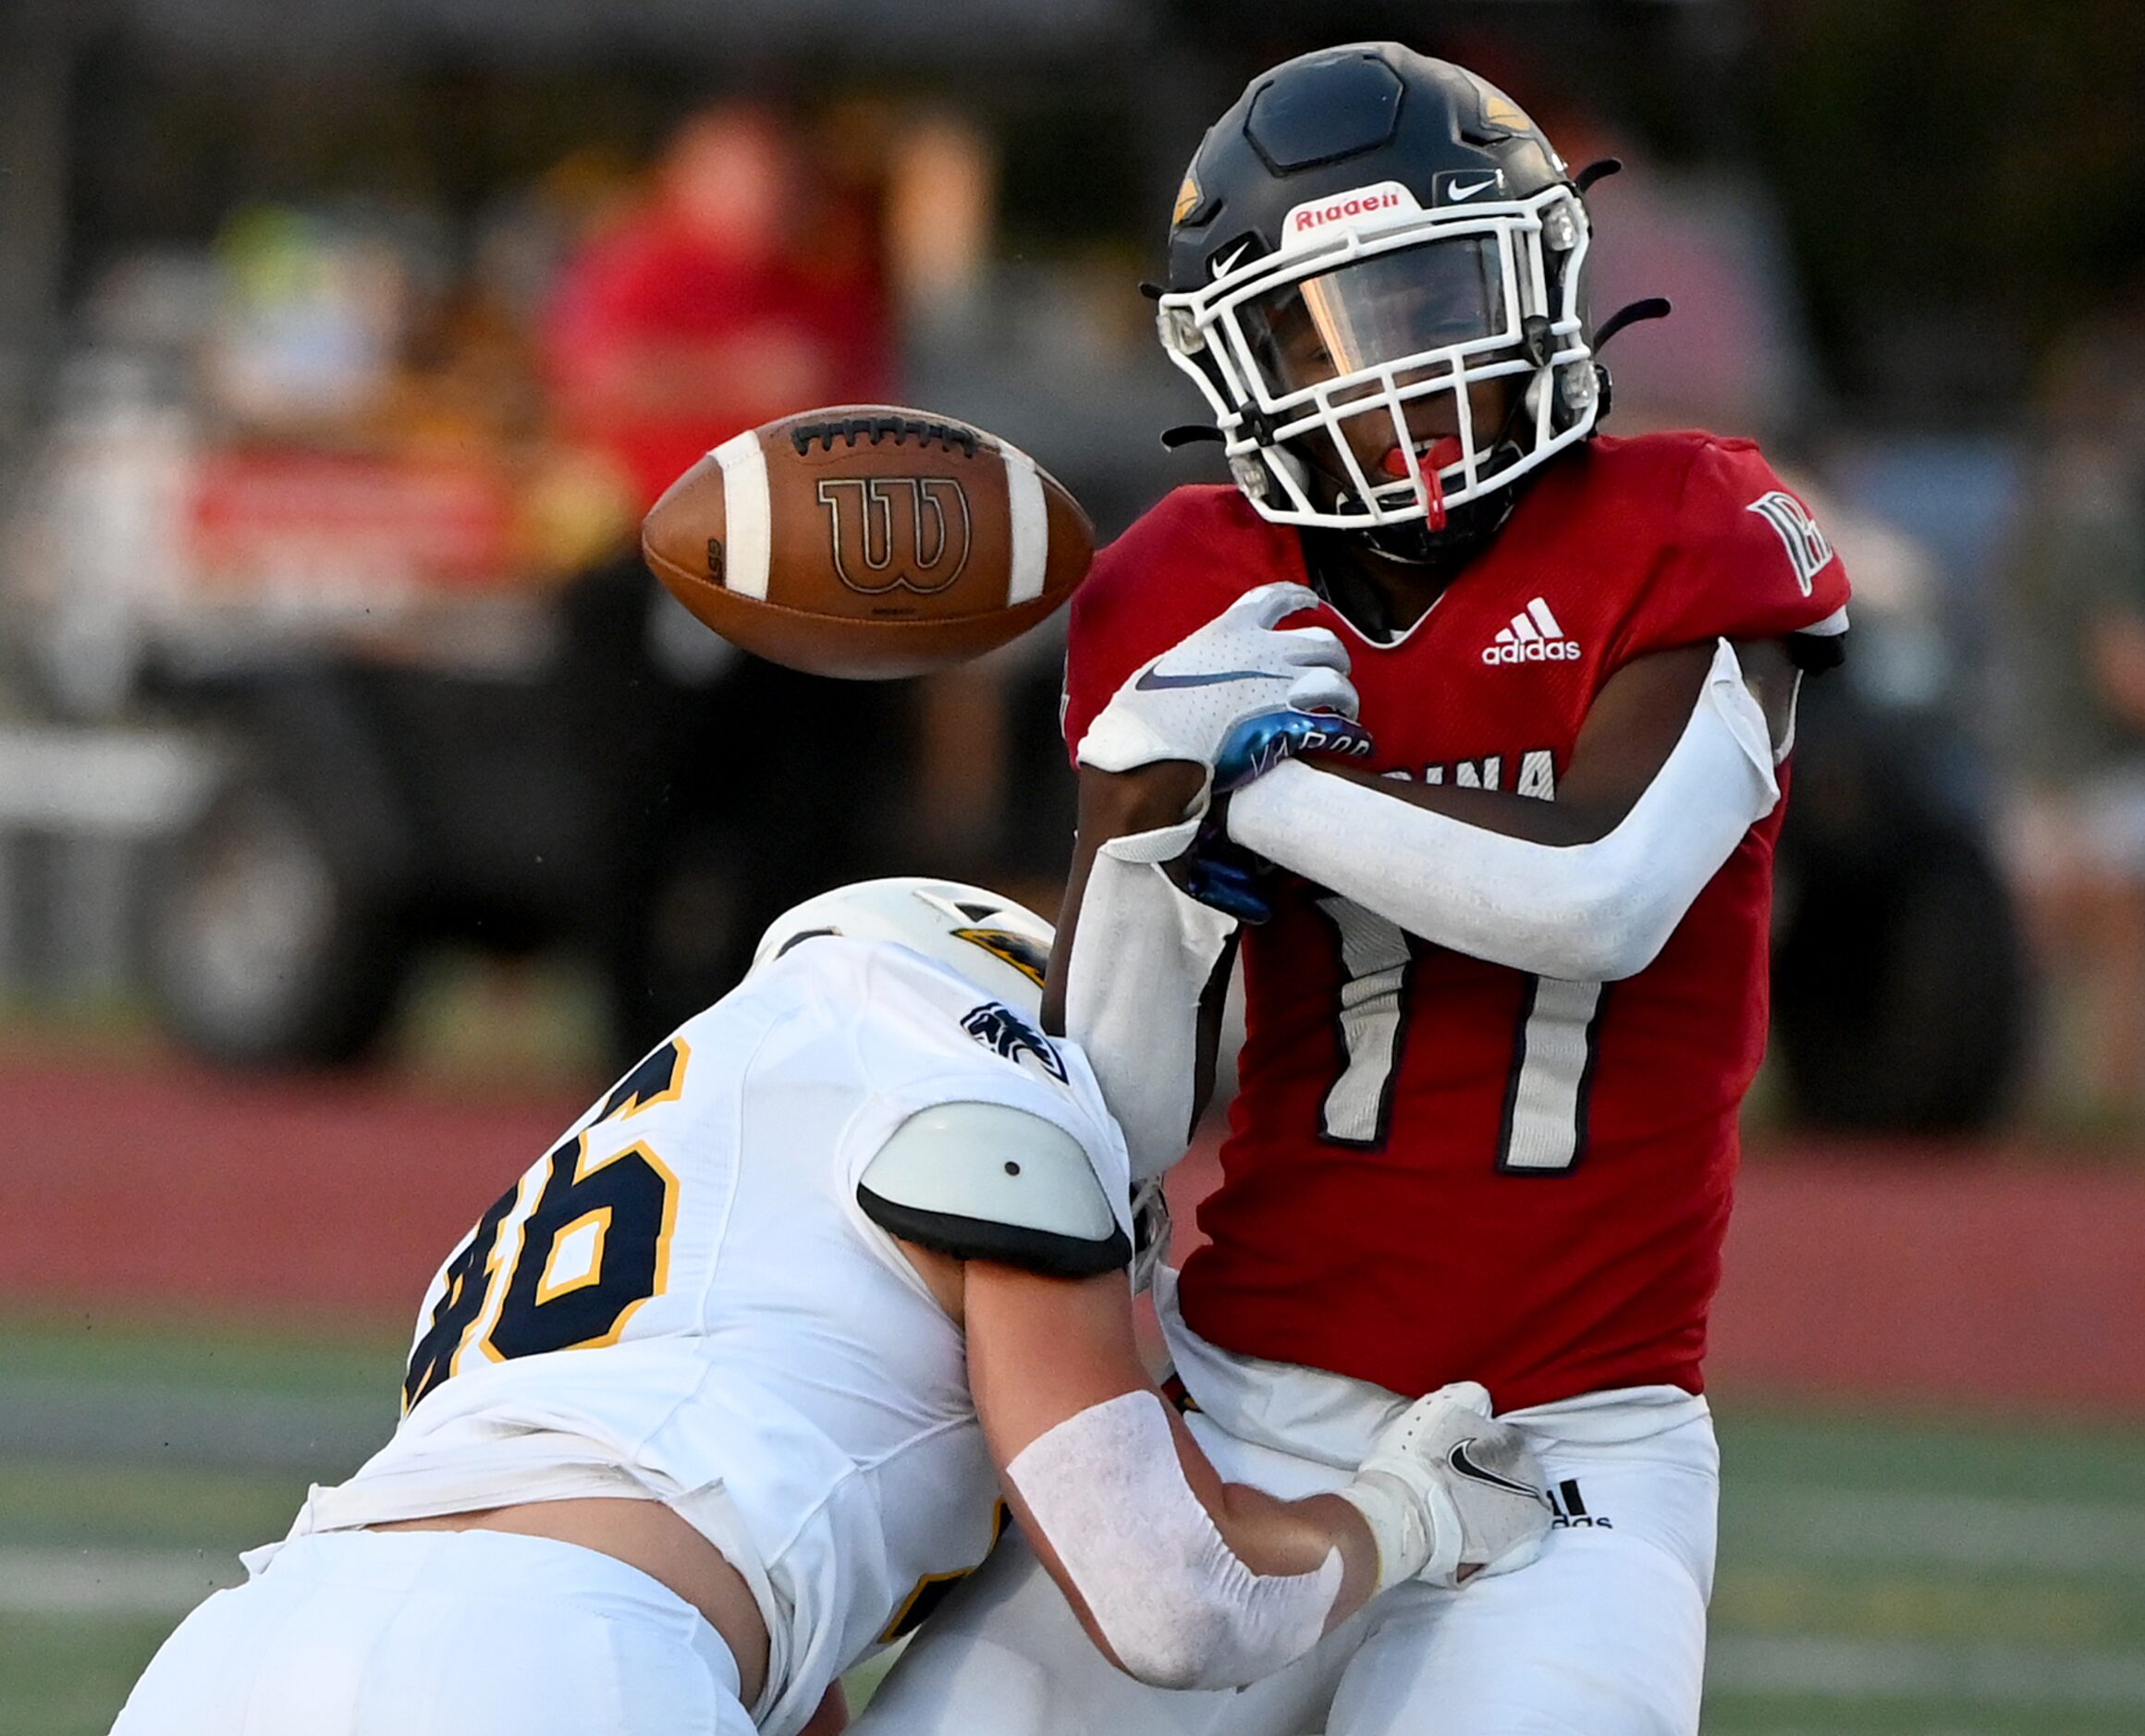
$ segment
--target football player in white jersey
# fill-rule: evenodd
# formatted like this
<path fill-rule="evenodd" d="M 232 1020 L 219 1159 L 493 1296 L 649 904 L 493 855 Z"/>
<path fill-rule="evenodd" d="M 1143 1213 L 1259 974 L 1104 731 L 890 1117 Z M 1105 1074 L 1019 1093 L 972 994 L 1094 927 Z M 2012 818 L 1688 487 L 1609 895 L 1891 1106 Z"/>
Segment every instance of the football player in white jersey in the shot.
<path fill-rule="evenodd" d="M 993 893 L 943 882 L 877 881 L 808 900 L 770 928 L 746 983 L 651 1054 L 491 1207 L 443 1265 L 422 1309 L 397 1434 L 349 1482 L 313 1489 L 286 1540 L 249 1554 L 250 1582 L 212 1597 L 179 1627 L 137 1685 L 114 1736 L 537 1736 L 839 1729 L 839 1674 L 908 1632 L 988 1551 L 1009 1507 L 1102 1651 L 1144 1681 L 1205 1689 L 1244 1682 L 1305 1653 L 1383 1586 L 1419 1577 L 1448 1585 L 1531 1559 L 1550 1522 L 1537 1464 L 1477 1388 L 1456 1387 L 1403 1409 L 1340 1493 L 1285 1502 L 1222 1481 L 1149 1382 L 1133 1344 L 1127 1155 L 1083 1055 L 1041 1034 L 1037 1016 L 1049 926 Z"/>

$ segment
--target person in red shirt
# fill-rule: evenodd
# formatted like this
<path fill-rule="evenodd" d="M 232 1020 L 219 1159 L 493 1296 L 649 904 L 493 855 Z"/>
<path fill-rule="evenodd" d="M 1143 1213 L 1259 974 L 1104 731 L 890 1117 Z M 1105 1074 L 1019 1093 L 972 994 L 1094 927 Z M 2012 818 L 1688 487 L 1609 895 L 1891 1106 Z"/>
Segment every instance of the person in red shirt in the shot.
<path fill-rule="evenodd" d="M 640 556 L 637 522 L 662 491 L 715 446 L 754 426 L 819 404 L 885 399 L 894 364 L 874 195 L 802 158 L 791 125 L 770 108 L 733 103 L 689 119 L 662 155 L 642 204 L 591 234 L 558 278 L 542 329 L 556 433 L 605 473 L 568 465 L 560 505 L 594 558 L 564 589 L 558 606 L 564 643 L 557 681 L 587 766 L 634 766 L 635 775 L 591 778 L 582 796 L 586 837 L 602 839 L 607 897 L 589 902 L 588 942 L 605 967 L 613 1045 L 621 1060 L 644 1053 L 680 1020 L 732 986 L 748 963 L 753 935 L 801 895 L 861 874 L 884 838 L 881 803 L 825 802 L 817 770 L 838 756 L 856 788 L 901 785 L 914 756 L 913 699 L 901 684 L 837 682 L 737 654 L 692 619 L 656 581 Z M 755 721 L 773 714 L 789 719 L 770 748 Z M 740 850 L 741 816 L 751 816 L 753 848 Z"/>
<path fill-rule="evenodd" d="M 1396 1397 L 1473 1378 L 1535 1439 L 1557 1492 L 1556 1529 L 1538 1563 L 1460 1595 L 1403 1588 L 1273 1681 L 1231 1699 L 1143 1693 L 1085 1667 L 1071 1627 L 1016 1547 L 962 1590 L 871 1708 L 865 1730 L 1247 1731 L 1696 1731 L 1719 1471 L 1700 1366 L 1737 1158 L 1737 1111 L 1764 1047 L 1771 872 L 1800 674 L 1838 659 L 1848 585 L 1823 532 L 1748 442 L 1690 432 L 1621 440 L 1598 433 L 1609 381 L 1594 352 L 1628 312 L 1592 326 L 1585 305 L 1586 187 L 1512 100 L 1464 69 L 1377 43 L 1306 55 L 1261 77 L 1206 136 L 1178 198 L 1159 321 L 1165 348 L 1204 390 L 1238 486 L 1178 489 L 1103 553 L 1072 615 L 1064 730 L 1081 772 L 1081 826 L 1052 974 L 1053 1011 L 1092 1059 L 1141 1173 L 1155 1177 L 1182 1153 L 1212 1066 L 1217 994 L 1241 936 L 1248 1024 L 1219 1190 L 1200 1210 L 1209 1243 L 1156 1282 L 1157 1306 L 1201 1438 L 1233 1474 L 1281 1491 L 1326 1486 Z"/>
<path fill-rule="evenodd" d="M 545 347 L 562 430 L 618 459 L 643 510 L 680 474 L 724 438 L 817 402 L 874 401 L 886 394 L 892 348 L 883 294 L 864 248 L 840 263 L 805 255 L 806 214 L 822 222 L 842 215 L 804 174 L 786 128 L 769 110 L 741 104 L 709 110 L 685 123 L 664 155 L 646 207 L 595 236 L 563 272 L 545 318 Z"/>

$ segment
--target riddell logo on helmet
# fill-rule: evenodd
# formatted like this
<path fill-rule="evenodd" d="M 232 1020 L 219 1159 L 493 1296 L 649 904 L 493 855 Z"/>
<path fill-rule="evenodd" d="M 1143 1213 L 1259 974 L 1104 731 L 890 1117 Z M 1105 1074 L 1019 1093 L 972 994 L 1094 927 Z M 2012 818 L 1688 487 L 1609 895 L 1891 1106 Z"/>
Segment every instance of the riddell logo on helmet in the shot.
<path fill-rule="evenodd" d="M 1330 225 L 1394 214 L 1421 212 L 1420 204 L 1409 189 L 1398 182 L 1391 181 L 1351 190 L 1327 200 L 1308 202 L 1291 210 L 1283 225 L 1284 237 L 1292 240 L 1311 237 Z"/>
<path fill-rule="evenodd" d="M 1293 214 L 1293 227 L 1299 231 L 1319 227 L 1326 224 L 1367 214 L 1379 211 L 1403 208 L 1403 202 L 1397 191 L 1387 190 L 1363 195 L 1356 195 L 1313 209 L 1298 209 Z"/>

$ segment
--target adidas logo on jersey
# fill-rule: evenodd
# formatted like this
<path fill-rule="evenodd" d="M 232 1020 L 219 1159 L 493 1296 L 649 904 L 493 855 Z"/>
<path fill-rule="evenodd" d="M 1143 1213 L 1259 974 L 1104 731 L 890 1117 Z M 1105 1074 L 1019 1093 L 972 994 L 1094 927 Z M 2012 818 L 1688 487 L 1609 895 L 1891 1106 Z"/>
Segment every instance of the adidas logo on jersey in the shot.
<path fill-rule="evenodd" d="M 1613 1529 L 1613 1522 L 1608 1516 L 1589 1513 L 1575 1479 L 1565 1479 L 1547 1493 L 1551 1513 L 1551 1529 L 1593 1528 Z"/>
<path fill-rule="evenodd" d="M 1575 660 L 1582 654 L 1578 642 L 1567 637 L 1544 599 L 1538 596 L 1480 653 L 1485 665 L 1533 663 Z"/>

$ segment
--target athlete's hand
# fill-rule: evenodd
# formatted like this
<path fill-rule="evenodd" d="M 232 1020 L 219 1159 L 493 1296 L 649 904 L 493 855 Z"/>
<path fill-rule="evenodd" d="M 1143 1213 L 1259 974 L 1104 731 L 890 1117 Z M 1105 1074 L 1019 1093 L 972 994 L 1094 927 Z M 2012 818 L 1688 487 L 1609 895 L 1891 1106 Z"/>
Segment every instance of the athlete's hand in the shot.
<path fill-rule="evenodd" d="M 1491 1419 L 1488 1391 L 1474 1382 L 1452 1384 L 1418 1400 L 1379 1434 L 1352 1485 L 1340 1493 L 1363 1513 L 1380 1547 L 1380 1587 L 1410 1576 L 1451 1587 L 1475 1575 L 1513 1571 L 1535 1559 L 1552 1518 L 1542 1468 L 1519 1428 Z"/>
<path fill-rule="evenodd" d="M 1273 911 L 1268 885 L 1273 874 L 1272 864 L 1228 839 L 1225 814 L 1227 800 L 1223 795 L 1199 823 L 1192 842 L 1183 854 L 1164 864 L 1164 871 L 1185 894 L 1247 925 L 1259 925 L 1271 919 Z"/>
<path fill-rule="evenodd" d="M 1358 706 L 1344 647 L 1330 630 L 1317 626 L 1283 630 L 1276 623 L 1318 603 L 1317 595 L 1303 585 L 1278 583 L 1254 589 L 1125 681 L 1078 743 L 1076 756 L 1082 765 L 1119 773 L 1163 762 L 1185 762 L 1203 768 L 1208 783 L 1189 812 L 1203 813 L 1208 790 L 1232 790 L 1287 758 L 1313 751 L 1359 756 L 1369 751 L 1369 738 L 1354 720 Z"/>

